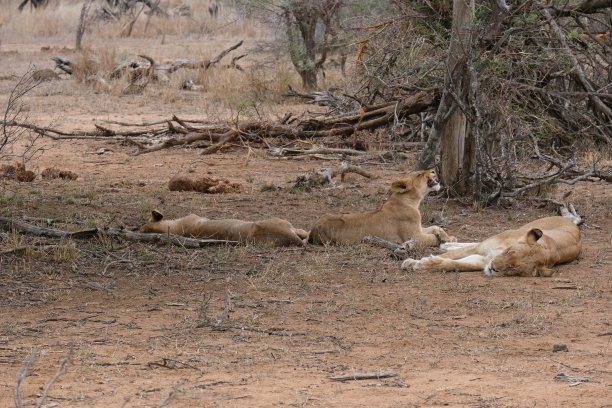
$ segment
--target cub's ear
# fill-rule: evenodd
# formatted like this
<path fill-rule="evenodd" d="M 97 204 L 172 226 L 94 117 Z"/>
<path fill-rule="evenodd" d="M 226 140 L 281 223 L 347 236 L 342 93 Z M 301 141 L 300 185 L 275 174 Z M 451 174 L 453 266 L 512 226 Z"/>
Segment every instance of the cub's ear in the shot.
<path fill-rule="evenodd" d="M 152 210 L 151 214 L 153 222 L 154 221 L 161 221 L 163 218 L 163 214 L 156 210 Z"/>
<path fill-rule="evenodd" d="M 528 243 L 532 244 L 536 242 L 542 237 L 543 233 L 540 229 L 534 228 L 527 233 L 527 243 Z"/>
<path fill-rule="evenodd" d="M 390 190 L 393 193 L 400 193 L 404 192 L 409 188 L 405 180 L 396 180 L 392 182 Z"/>

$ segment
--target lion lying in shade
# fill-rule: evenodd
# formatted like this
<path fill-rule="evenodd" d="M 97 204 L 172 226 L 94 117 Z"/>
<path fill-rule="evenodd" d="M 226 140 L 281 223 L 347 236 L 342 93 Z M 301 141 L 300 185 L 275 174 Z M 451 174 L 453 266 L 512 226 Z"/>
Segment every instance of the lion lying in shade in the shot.
<path fill-rule="evenodd" d="M 254 243 L 277 246 L 303 246 L 308 235 L 307 231 L 295 228 L 286 220 L 275 218 L 252 222 L 235 219 L 229 219 L 213 220 L 192 214 L 178 219 L 170 220 L 164 220 L 163 214 L 154 209 L 148 222 L 138 230 L 144 233 L 168 233 L 195 238 L 229 240 L 244 243 Z"/>

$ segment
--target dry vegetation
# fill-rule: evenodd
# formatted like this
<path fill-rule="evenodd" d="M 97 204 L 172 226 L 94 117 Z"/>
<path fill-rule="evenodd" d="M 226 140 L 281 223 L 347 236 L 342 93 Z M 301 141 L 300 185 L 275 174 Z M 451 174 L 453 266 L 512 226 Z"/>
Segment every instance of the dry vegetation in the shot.
<path fill-rule="evenodd" d="M 0 406 L 357 406 L 461 406 L 480 407 L 569 406 L 607 407 L 612 384 L 610 308 L 612 297 L 612 190 L 602 181 L 584 182 L 540 192 L 556 199 L 567 193 L 583 218 L 583 252 L 578 261 L 559 267 L 553 278 L 489 279 L 478 273 L 406 273 L 386 250 L 366 245 L 277 249 L 264 247 L 213 245 L 197 248 L 130 241 L 109 232 L 138 228 L 155 208 L 172 218 L 194 213 L 213 218 L 286 218 L 296 227 L 308 229 L 321 214 L 375 209 L 386 197 L 389 180 L 405 174 L 416 162 L 422 144 L 402 142 L 400 126 L 372 133 L 358 132 L 346 140 L 334 136 L 301 142 L 261 137 L 248 146 L 239 138 L 211 155 L 201 156 L 196 148 L 175 147 L 135 157 L 136 148 L 121 137 L 56 140 L 44 137 L 31 140 L 39 154 L 25 164 L 37 176 L 30 184 L 0 178 Z M 179 117 L 193 127 L 251 119 L 278 121 L 287 113 L 324 112 L 322 108 L 285 95 L 288 84 L 297 89 L 300 80 L 287 59 L 278 52 L 278 33 L 240 16 L 223 3 L 216 20 L 199 1 L 191 1 L 191 17 L 151 17 L 146 33 L 146 14 L 137 20 L 129 37 L 120 35 L 127 21 L 92 24 L 84 36 L 82 53 L 73 49 L 81 2 L 61 0 L 42 9 L 18 11 L 15 2 L 0 0 L 0 106 L 5 106 L 16 83 L 29 67 L 55 69 L 51 58 L 59 55 L 76 63 L 76 74 L 41 83 L 22 98 L 22 112 L 32 125 L 85 133 L 93 124 L 147 123 Z M 440 196 L 427 198 L 422 209 L 425 224 L 439 224 L 462 241 L 472 241 L 555 212 L 541 197 L 512 203 L 509 208 L 479 208 Z M 122 95 L 129 79 L 110 81 L 107 75 L 120 62 L 137 59 L 144 54 L 159 62 L 184 58 L 208 60 L 238 41 L 244 39 L 242 70 L 218 68 L 174 71 L 167 82 L 151 82 L 140 95 Z M 244 190 L 220 195 L 169 191 L 167 182 L 178 174 L 242 184 Z M 299 176 L 340 168 L 343 160 L 375 177 L 343 173 L 336 185 L 293 188 Z M 64 231 L 99 231 L 93 235 L 56 238 L 21 233 L 6 227 L 10 219 Z M 322 142 L 360 154 L 304 154 Z M 346 85 L 338 68 L 328 68 L 321 88 Z M 611 165 L 608 152 L 588 148 L 583 159 Z M 78 175 L 77 180 L 40 177 L 44 171 Z M 300 154 L 271 155 L 268 148 L 277 145 Z M 180 89 L 188 78 L 203 88 L 193 91 Z M 32 150 L 28 143 L 15 143 L 13 154 Z M 86 79 L 94 74 L 107 80 L 109 88 Z M 170 11 L 183 4 L 175 0 L 161 3 Z M 0 156 L 0 164 L 12 165 L 16 158 Z M 362 374 L 374 374 L 373 378 L 348 379 Z"/>

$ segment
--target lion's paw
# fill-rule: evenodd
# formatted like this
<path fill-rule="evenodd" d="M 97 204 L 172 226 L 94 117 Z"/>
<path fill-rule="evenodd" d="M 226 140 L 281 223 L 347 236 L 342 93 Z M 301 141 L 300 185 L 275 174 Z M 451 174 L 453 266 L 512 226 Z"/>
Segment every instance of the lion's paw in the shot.
<path fill-rule="evenodd" d="M 441 260 L 442 259 L 434 255 L 433 255 L 426 257 L 417 262 L 417 265 L 413 266 L 415 270 L 419 269 L 422 270 L 433 269 L 440 264 Z"/>
<path fill-rule="evenodd" d="M 410 271 L 414 271 L 415 269 L 415 267 L 418 262 L 418 261 L 414 259 L 409 258 L 405 260 L 404 260 L 401 265 L 401 269 Z"/>

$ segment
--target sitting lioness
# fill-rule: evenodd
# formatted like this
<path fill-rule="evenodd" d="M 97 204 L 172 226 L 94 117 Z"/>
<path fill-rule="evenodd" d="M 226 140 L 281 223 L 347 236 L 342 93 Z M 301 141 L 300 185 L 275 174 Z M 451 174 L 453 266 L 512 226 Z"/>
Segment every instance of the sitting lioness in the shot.
<path fill-rule="evenodd" d="M 431 170 L 411 172 L 405 178 L 393 181 L 391 185 L 389 199 L 377 210 L 371 212 L 339 215 L 328 214 L 319 219 L 310 232 L 308 241 L 315 244 L 338 243 L 358 243 L 366 236 L 375 236 L 390 241 L 402 243 L 409 240 L 414 240 L 417 245 L 430 247 L 440 245 L 440 243 L 454 241 L 454 237 L 450 237 L 441 227 L 435 226 L 422 228 L 419 205 L 423 198 L 431 191 L 437 191 L 441 188 L 435 171 Z"/>
<path fill-rule="evenodd" d="M 237 241 L 243 243 L 258 243 L 279 246 L 289 246 L 294 245 L 303 246 L 308 235 L 307 231 L 295 228 L 286 220 L 275 218 L 252 222 L 233 219 L 212 220 L 192 214 L 175 220 L 163 220 L 163 214 L 153 209 L 149 221 L 138 230 L 144 233 L 169 233 L 188 237 Z"/>
<path fill-rule="evenodd" d="M 442 249 L 450 251 L 441 255 L 425 257 L 420 260 L 407 259 L 401 264 L 402 269 L 415 270 L 444 271 L 483 271 L 488 276 L 538 276 L 549 277 L 555 272 L 551 267 L 557 264 L 569 262 L 577 258 L 581 250 L 580 231 L 577 225 L 581 222 L 580 217 L 574 214 L 576 218 L 563 216 L 548 217 L 536 220 L 513 230 L 504 231 L 479 243 L 457 243 L 442 245 Z"/>

